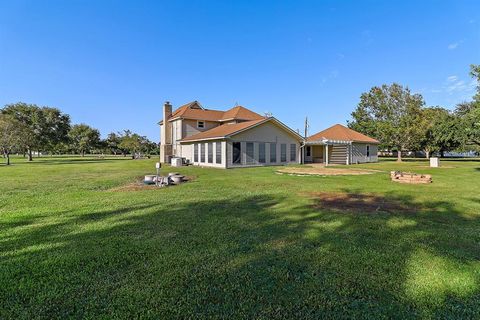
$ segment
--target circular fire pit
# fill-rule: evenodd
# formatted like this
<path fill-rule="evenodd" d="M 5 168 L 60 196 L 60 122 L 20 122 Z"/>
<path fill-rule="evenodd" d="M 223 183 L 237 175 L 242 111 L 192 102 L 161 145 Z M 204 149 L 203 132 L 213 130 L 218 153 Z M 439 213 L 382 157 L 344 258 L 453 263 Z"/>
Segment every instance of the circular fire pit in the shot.
<path fill-rule="evenodd" d="M 390 176 L 392 181 L 401 183 L 416 184 L 427 184 L 432 183 L 432 179 L 431 175 L 425 174 L 419 174 L 406 172 L 396 171 L 391 171 Z"/>

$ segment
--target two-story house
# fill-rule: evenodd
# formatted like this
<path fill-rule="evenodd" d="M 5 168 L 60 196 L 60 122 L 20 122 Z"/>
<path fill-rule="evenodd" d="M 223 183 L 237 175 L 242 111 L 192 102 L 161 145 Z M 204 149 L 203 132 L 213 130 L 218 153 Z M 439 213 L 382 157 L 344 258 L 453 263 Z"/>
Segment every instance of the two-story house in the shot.
<path fill-rule="evenodd" d="M 237 106 L 225 111 L 205 109 L 198 101 L 194 101 L 178 108 L 172 112 L 172 106 L 168 101 L 163 106 L 163 120 L 159 122 L 161 139 L 160 152 L 160 158 L 162 162 L 169 162 L 170 157 L 182 157 L 197 165 L 225 168 L 300 163 L 300 150 L 302 139 L 300 135 L 275 118 L 262 116 L 242 106 Z"/>

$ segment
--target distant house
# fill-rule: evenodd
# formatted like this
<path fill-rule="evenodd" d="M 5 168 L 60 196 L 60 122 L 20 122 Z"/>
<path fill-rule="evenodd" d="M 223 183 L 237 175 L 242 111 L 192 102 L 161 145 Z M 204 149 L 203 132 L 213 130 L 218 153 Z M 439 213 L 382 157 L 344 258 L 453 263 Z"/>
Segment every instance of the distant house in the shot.
<path fill-rule="evenodd" d="M 377 162 L 378 158 L 377 154 L 379 141 L 353 130 L 339 124 L 333 126 L 308 137 L 305 142 L 304 151 L 304 163 L 344 164 L 351 164 L 371 162 Z"/>
<path fill-rule="evenodd" d="M 301 162 L 301 147 L 303 140 L 300 135 L 278 120 L 273 117 L 265 117 L 241 106 L 237 106 L 225 111 L 205 109 L 197 100 L 179 107 L 172 113 L 172 105 L 168 102 L 164 103 L 163 114 L 163 120 L 159 122 L 161 134 L 160 157 L 161 162 L 169 162 L 170 157 L 180 157 L 185 158 L 195 165 L 225 168 L 273 165 L 277 165 Z"/>

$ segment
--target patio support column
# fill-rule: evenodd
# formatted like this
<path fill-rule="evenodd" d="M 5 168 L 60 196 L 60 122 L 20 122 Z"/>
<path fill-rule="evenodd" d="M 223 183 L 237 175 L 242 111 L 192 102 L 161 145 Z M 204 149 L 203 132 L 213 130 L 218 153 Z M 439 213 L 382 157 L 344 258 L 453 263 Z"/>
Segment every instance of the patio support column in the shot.
<path fill-rule="evenodd" d="M 327 143 L 325 148 L 326 152 L 325 159 L 325 164 L 328 165 L 329 161 L 329 150 L 328 145 Z"/>
<path fill-rule="evenodd" d="M 347 145 L 346 150 L 346 165 L 349 165 L 350 163 L 351 146 L 352 145 L 349 145 L 351 144 Z"/>

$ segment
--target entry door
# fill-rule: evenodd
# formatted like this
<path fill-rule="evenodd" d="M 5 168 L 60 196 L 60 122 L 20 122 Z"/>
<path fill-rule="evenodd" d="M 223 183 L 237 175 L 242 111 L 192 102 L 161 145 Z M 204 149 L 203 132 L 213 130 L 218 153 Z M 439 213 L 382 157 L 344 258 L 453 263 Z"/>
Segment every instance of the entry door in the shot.
<path fill-rule="evenodd" d="M 312 148 L 313 150 L 312 146 L 306 146 L 305 149 L 305 162 L 310 162 L 308 163 L 312 162 L 313 157 L 312 156 Z"/>

